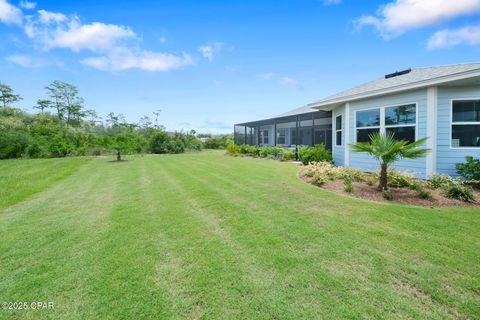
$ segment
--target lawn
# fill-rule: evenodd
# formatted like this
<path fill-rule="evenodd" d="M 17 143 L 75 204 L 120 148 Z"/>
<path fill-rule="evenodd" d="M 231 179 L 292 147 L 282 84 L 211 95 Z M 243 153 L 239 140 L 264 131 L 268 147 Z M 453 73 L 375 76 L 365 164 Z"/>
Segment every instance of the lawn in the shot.
<path fill-rule="evenodd" d="M 256 159 L 228 157 L 217 151 L 193 154 L 128 157 L 128 162 L 112 163 L 108 158 L 0 161 L 0 301 L 52 301 L 55 308 L 48 310 L 0 310 L 0 319 L 268 319 L 363 318 L 419 319 L 480 318 L 480 209 L 468 207 L 434 209 L 375 203 L 334 194 L 306 184 L 297 177 L 298 169 L 295 164 Z"/>

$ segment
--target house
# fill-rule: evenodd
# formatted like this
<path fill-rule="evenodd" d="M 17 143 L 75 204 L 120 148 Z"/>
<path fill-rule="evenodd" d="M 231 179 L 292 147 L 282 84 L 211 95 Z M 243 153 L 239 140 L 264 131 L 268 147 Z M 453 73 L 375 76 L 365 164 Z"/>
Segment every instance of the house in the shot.
<path fill-rule="evenodd" d="M 455 175 L 455 163 L 463 162 L 466 155 L 480 156 L 480 62 L 409 69 L 389 74 L 377 79 L 328 97 L 274 118 L 235 125 L 235 142 L 258 145 L 277 145 L 291 147 L 324 143 L 332 152 L 334 162 L 339 165 L 357 167 L 367 171 L 375 170 L 379 165 L 370 155 L 351 151 L 348 145 L 357 141 L 367 141 L 371 132 L 393 132 L 396 138 L 411 141 L 429 136 L 425 146 L 431 150 L 426 157 L 418 159 L 404 159 L 394 164 L 398 169 L 413 172 L 418 178 L 426 178 L 434 172 Z"/>

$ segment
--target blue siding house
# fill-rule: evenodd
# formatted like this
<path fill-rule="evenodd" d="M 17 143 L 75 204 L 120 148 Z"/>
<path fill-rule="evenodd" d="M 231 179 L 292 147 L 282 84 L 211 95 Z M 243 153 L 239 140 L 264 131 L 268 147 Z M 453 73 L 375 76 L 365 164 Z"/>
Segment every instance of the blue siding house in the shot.
<path fill-rule="evenodd" d="M 239 124 L 235 126 L 235 143 L 246 143 L 259 145 L 266 144 L 296 147 L 297 145 L 323 143 L 332 151 L 334 162 L 339 165 L 357 167 L 367 171 L 374 171 L 379 165 L 370 155 L 351 151 L 348 145 L 358 141 L 367 141 L 371 132 L 392 132 L 396 138 L 411 141 L 429 136 L 426 145 L 431 151 L 426 157 L 412 160 L 408 159 L 402 160 L 395 164 L 398 169 L 411 172 L 420 178 L 425 178 L 434 173 L 443 173 L 455 176 L 455 163 L 463 162 L 466 155 L 480 157 L 480 63 L 461 64 L 416 68 L 393 73 L 302 107 L 275 118 Z M 289 130 L 285 131 L 282 118 L 288 116 Z M 315 122 L 322 123 L 321 127 L 315 125 Z M 316 134 L 321 128 L 323 135 Z M 313 137 L 310 141 L 304 137 Z"/>

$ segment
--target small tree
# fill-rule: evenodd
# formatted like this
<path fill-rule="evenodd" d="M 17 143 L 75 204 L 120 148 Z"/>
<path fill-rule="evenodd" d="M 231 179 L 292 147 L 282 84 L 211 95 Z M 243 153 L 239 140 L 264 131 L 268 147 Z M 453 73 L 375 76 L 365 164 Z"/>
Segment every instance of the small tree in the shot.
<path fill-rule="evenodd" d="M 134 142 L 132 136 L 128 133 L 121 133 L 114 137 L 113 142 L 112 148 L 117 152 L 117 161 L 122 161 L 122 153 L 124 154 L 130 152 L 134 147 Z"/>
<path fill-rule="evenodd" d="M 4 108 L 5 107 L 10 106 L 10 104 L 20 101 L 23 98 L 19 95 L 14 93 L 12 88 L 10 86 L 0 83 L 0 100 L 2 103 Z"/>
<path fill-rule="evenodd" d="M 38 109 L 43 113 L 45 109 L 52 107 L 53 103 L 49 100 L 43 99 L 39 99 L 38 101 L 37 99 L 37 104 L 32 108 L 37 109 Z"/>
<path fill-rule="evenodd" d="M 421 157 L 428 153 L 430 149 L 422 148 L 417 148 L 421 145 L 429 138 L 426 137 L 410 143 L 404 140 L 396 140 L 393 133 L 382 134 L 378 132 L 376 132 L 369 135 L 370 141 L 368 142 L 357 142 L 349 146 L 353 151 L 360 152 L 364 152 L 369 154 L 378 160 L 381 168 L 379 180 L 378 190 L 383 191 L 388 189 L 387 172 L 389 165 L 403 158 L 413 159 Z"/>

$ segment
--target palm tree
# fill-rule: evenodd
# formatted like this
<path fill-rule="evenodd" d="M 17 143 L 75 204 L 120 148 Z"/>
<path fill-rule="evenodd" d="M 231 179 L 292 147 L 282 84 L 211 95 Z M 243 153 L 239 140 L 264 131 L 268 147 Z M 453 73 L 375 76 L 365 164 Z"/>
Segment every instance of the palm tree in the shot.
<path fill-rule="evenodd" d="M 387 171 L 389 165 L 403 158 L 414 159 L 421 157 L 430 151 L 429 149 L 423 148 L 417 148 L 421 145 L 429 138 L 426 137 L 410 143 L 404 140 L 398 140 L 394 139 L 394 133 L 383 134 L 378 132 L 375 132 L 369 135 L 370 141 L 368 142 L 357 142 L 349 146 L 353 151 L 360 152 L 364 152 L 369 154 L 375 158 L 380 162 L 381 169 L 380 173 L 378 190 L 383 191 L 388 189 L 387 180 Z"/>

